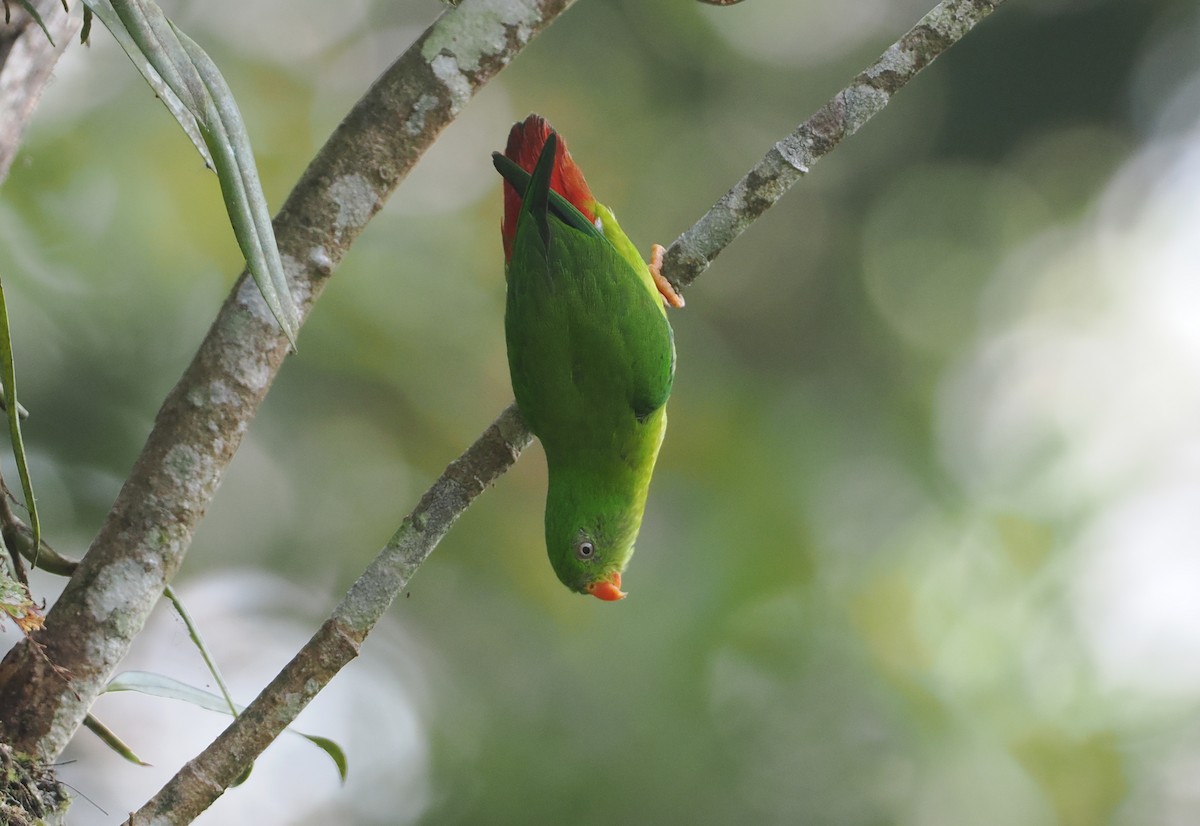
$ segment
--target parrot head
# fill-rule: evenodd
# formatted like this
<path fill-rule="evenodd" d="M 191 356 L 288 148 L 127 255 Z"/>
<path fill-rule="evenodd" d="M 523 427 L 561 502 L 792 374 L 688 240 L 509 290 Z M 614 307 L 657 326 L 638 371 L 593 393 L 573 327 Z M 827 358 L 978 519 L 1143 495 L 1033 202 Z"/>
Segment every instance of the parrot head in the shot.
<path fill-rule="evenodd" d="M 632 555 L 641 517 L 643 502 L 630 502 L 627 494 L 615 490 L 611 496 L 603 494 L 601 485 L 581 481 L 565 485 L 556 485 L 549 491 L 546 510 L 546 544 L 552 566 L 560 581 L 571 590 L 609 601 L 622 600 L 626 595 L 621 589 L 622 572 Z"/>

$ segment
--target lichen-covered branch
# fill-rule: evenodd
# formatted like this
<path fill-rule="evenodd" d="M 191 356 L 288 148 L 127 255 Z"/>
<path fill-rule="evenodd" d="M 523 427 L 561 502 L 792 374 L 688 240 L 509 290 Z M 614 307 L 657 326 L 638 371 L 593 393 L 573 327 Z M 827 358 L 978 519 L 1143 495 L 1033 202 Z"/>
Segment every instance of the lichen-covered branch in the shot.
<path fill-rule="evenodd" d="M 506 409 L 483 435 L 434 482 L 385 548 L 359 578 L 334 612 L 307 644 L 231 725 L 127 822 L 132 826 L 184 824 L 212 804 L 346 663 L 356 656 L 361 642 L 459 515 L 491 484 L 513 464 L 532 437 L 514 405 Z M 701 262 L 698 266 L 675 263 L 662 269 L 677 284 L 690 284 L 720 250 L 778 198 L 810 165 L 882 108 L 893 93 L 1003 1 L 949 0 L 940 4 L 876 62 L 790 136 L 777 144 L 756 170 L 778 155 L 795 175 L 776 172 L 770 184 L 755 171 L 671 246 L 676 251 L 687 243 Z M 714 232 L 711 227 L 737 224 L 737 231 Z M 750 207 L 733 209 L 738 202 L 751 203 Z"/>
<path fill-rule="evenodd" d="M 18 150 L 22 135 L 58 59 L 79 30 L 82 17 L 64 13 L 59 0 L 39 0 L 34 4 L 53 39 L 53 43 L 26 12 L 13 2 L 11 21 L 7 26 L 0 17 L 0 183 L 5 179 Z"/>
<path fill-rule="evenodd" d="M 452 463 L 429 490 L 315 635 L 246 709 L 213 743 L 180 770 L 156 795 L 127 821 L 138 826 L 188 823 L 208 807 L 286 727 L 339 670 L 356 657 L 363 640 L 461 513 L 515 461 L 532 439 L 514 404 L 505 410 L 466 452 Z"/>
<path fill-rule="evenodd" d="M 666 251 L 661 271 L 678 291 L 689 285 L 704 271 L 715 257 L 798 181 L 821 158 L 887 106 L 892 96 L 933 60 L 965 36 L 967 32 L 1001 5 L 1005 0 L 944 0 L 843 89 L 786 137 L 776 143 L 758 163 L 692 227 L 682 234 Z"/>
<path fill-rule="evenodd" d="M 182 561 L 196 527 L 289 349 L 287 341 L 252 282 L 243 273 L 218 315 L 193 360 L 160 409 L 148 440 L 86 555 L 37 637 L 47 656 L 34 657 L 28 645 L 17 645 L 0 664 L 0 736 L 21 750 L 51 761 L 70 739 Z M 444 14 L 368 90 L 311 163 L 273 223 L 293 294 L 307 315 L 337 263 L 392 190 L 478 89 L 574 0 L 481 0 Z M 45 665 L 48 661 L 71 673 L 69 684 Z"/>

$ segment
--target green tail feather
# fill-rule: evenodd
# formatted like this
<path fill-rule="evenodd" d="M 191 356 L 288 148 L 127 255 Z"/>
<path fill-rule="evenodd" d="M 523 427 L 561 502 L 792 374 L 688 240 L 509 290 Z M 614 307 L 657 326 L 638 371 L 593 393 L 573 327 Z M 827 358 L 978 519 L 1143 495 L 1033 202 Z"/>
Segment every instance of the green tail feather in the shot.
<path fill-rule="evenodd" d="M 548 215 L 550 186 L 557 145 L 557 135 L 551 131 L 545 142 L 522 199 L 522 212 L 532 215 L 544 246 L 549 246 L 550 235 Z"/>

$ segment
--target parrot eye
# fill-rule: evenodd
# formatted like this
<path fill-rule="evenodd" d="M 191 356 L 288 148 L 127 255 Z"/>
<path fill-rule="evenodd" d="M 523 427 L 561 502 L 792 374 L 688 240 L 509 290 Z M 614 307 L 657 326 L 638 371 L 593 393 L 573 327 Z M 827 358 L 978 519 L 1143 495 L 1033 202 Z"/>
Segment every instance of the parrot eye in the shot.
<path fill-rule="evenodd" d="M 593 558 L 595 553 L 595 548 L 593 543 L 589 540 L 581 540 L 576 547 L 576 555 L 579 560 L 587 561 Z"/>

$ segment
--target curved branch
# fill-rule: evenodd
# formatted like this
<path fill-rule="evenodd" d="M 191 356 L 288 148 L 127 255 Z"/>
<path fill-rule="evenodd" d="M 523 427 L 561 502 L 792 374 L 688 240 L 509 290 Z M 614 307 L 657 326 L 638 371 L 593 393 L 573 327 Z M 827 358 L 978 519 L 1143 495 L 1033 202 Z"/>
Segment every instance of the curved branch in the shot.
<path fill-rule="evenodd" d="M 233 723 L 213 743 L 180 770 L 128 823 L 183 824 L 211 805 L 335 675 L 356 656 L 364 638 L 460 514 L 515 462 L 532 437 L 515 406 L 511 404 L 464 454 L 449 465 L 315 635 Z M 1004 0 L 946 0 L 934 9 L 855 80 L 787 138 L 783 139 L 736 187 L 672 245 L 675 256 L 662 270 L 678 285 L 690 284 L 722 249 L 782 195 L 809 166 L 886 105 L 889 97 Z"/>
<path fill-rule="evenodd" d="M 357 656 L 363 640 L 461 513 L 514 462 L 532 439 L 514 404 L 509 406 L 464 454 L 449 465 L 312 638 L 229 727 L 196 758 L 188 762 L 151 800 L 129 818 L 127 824 L 187 824 L 211 805 L 262 751 L 285 729 L 337 672 Z"/>
<path fill-rule="evenodd" d="M 71 738 L 182 561 L 196 527 L 288 351 L 288 342 L 245 272 L 228 297 L 190 365 L 162 405 L 146 443 L 107 518 L 38 637 L 47 657 L 33 657 L 29 645 L 18 644 L 0 664 L 0 733 L 13 746 L 51 761 Z M 444 13 L 367 91 L 307 168 L 274 222 L 292 291 L 306 316 L 346 250 L 410 168 L 477 90 L 499 72 L 525 44 L 569 6 L 574 0 L 481 0 L 473 6 Z M 72 674 L 69 685 L 45 666 L 47 660 Z"/>

